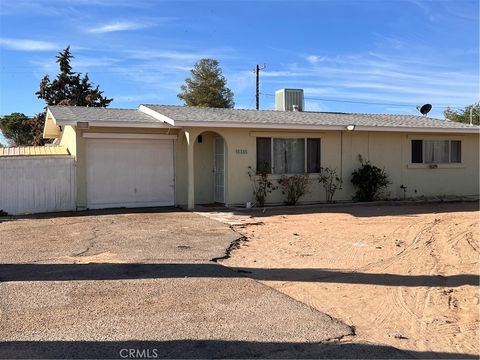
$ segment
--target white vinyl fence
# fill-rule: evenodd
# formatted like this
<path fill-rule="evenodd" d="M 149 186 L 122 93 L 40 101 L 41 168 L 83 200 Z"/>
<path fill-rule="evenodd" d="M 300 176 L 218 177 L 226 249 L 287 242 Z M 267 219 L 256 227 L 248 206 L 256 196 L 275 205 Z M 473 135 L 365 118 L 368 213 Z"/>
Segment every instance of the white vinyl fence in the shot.
<path fill-rule="evenodd" d="M 76 204 L 75 177 L 75 169 L 74 158 L 70 156 L 20 156 L 18 157 L 0 157 L 0 209 L 10 214 L 23 214 L 75 210 Z"/>

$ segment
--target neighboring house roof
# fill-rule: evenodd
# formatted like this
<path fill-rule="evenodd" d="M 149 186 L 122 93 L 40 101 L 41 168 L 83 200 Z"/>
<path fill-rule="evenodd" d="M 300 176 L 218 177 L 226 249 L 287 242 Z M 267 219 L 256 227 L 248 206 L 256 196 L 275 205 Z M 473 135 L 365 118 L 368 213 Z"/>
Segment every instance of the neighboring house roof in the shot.
<path fill-rule="evenodd" d="M 423 116 L 350 113 L 346 113 L 295 111 L 253 110 L 238 109 L 206 108 L 164 105 L 142 105 L 139 109 L 146 108 L 172 120 L 172 125 L 184 126 L 189 125 L 206 126 L 212 126 L 211 123 L 247 126 L 279 126 L 300 127 L 304 126 L 315 127 L 339 127 L 344 128 L 349 125 L 366 128 L 394 128 L 403 129 L 407 128 L 428 129 L 464 130 L 465 129 L 478 131 L 480 127 L 446 120 L 435 119 Z M 155 114 L 150 113 L 153 117 Z"/>
<path fill-rule="evenodd" d="M 160 123 L 155 118 L 136 109 L 121 109 L 97 107 L 64 106 L 48 106 L 48 109 L 54 118 L 57 124 L 75 124 L 79 121 L 84 122 L 92 122 L 99 126 L 98 123 L 103 123 L 107 124 L 116 123 L 158 124 Z"/>
<path fill-rule="evenodd" d="M 79 122 L 89 122 L 89 126 L 132 127 L 239 127 L 281 129 L 345 130 L 348 125 L 355 125 L 355 130 L 365 131 L 438 132 L 479 133 L 480 127 L 422 116 L 404 115 L 318 112 L 300 112 L 286 111 L 206 108 L 166 105 L 140 105 L 139 109 L 117 109 L 92 107 L 60 106 L 49 106 L 47 114 L 53 117 L 56 125 L 75 125 Z"/>
<path fill-rule="evenodd" d="M 23 147 L 0 147 L 0 157 L 30 156 L 55 156 L 70 155 L 66 147 L 60 146 L 25 146 Z"/>

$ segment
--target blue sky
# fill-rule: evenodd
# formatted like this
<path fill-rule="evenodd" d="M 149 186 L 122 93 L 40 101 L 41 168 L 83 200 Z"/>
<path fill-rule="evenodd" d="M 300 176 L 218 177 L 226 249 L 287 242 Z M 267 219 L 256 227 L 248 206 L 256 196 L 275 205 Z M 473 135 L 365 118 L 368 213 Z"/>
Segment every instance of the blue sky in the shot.
<path fill-rule="evenodd" d="M 142 103 L 181 104 L 176 95 L 191 66 L 202 57 L 213 57 L 219 60 L 235 97 L 236 108 L 253 108 L 255 104 L 255 79 L 252 70 L 257 63 L 267 66 L 261 77 L 261 109 L 274 109 L 273 92 L 284 87 L 304 88 L 306 100 L 306 110 L 412 114 L 416 114 L 415 104 L 433 103 L 432 117 L 441 117 L 444 106 L 462 107 L 479 100 L 479 0 L 393 0 L 239 1 L 71 0 L 0 0 L 0 114 L 23 112 L 28 115 L 41 111 L 44 104 L 34 96 L 41 78 L 46 72 L 54 77 L 57 72 L 54 56 L 69 44 L 75 57 L 73 62 L 74 70 L 89 73 L 91 80 L 102 88 L 107 96 L 115 98 L 111 107 L 133 108 Z M 354 102 L 367 102 L 380 104 L 362 104 Z"/>

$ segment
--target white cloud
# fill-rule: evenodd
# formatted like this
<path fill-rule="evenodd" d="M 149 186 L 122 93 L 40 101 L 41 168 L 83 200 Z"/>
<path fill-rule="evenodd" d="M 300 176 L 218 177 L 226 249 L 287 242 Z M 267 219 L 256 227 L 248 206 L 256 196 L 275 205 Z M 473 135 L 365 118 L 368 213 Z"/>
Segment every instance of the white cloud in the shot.
<path fill-rule="evenodd" d="M 314 109 L 313 103 L 317 102 L 323 106 L 326 104 L 335 110 L 344 108 L 348 105 L 332 101 L 336 100 L 409 105 L 398 107 L 415 112 L 415 105 L 426 103 L 432 103 L 439 114 L 445 105 L 464 106 L 477 100 L 475 96 L 480 90 L 479 85 L 471 80 L 478 77 L 478 72 L 473 69 L 460 69 L 447 58 L 436 57 L 434 62 L 430 56 L 422 56 L 393 52 L 369 52 L 361 54 L 352 54 L 333 56 L 322 56 L 317 59 L 312 57 L 308 63 L 303 65 L 295 64 L 289 64 L 263 72 L 263 82 L 266 93 L 282 87 L 301 87 L 305 90 L 306 102 L 310 98 L 322 99 L 309 102 L 308 110 L 318 109 L 318 104 Z M 382 105 L 372 105 L 372 108 L 382 108 Z M 302 57 L 308 60 L 307 56 Z"/>
<path fill-rule="evenodd" d="M 314 65 L 315 64 L 319 62 L 323 61 L 327 58 L 323 56 L 311 55 L 310 55 L 306 57 L 306 59 L 307 61 Z"/>
<path fill-rule="evenodd" d="M 54 43 L 46 41 L 42 41 L 27 39 L 0 38 L 0 46 L 2 46 L 9 49 L 21 51 L 48 51 L 61 49 L 58 45 Z"/>
<path fill-rule="evenodd" d="M 311 56 L 307 56 L 306 59 L 309 62 L 313 64 L 317 63 L 319 61 L 319 57 L 314 55 L 309 55 Z"/>
<path fill-rule="evenodd" d="M 153 22 L 143 21 L 117 21 L 96 27 L 94 27 L 89 29 L 88 32 L 93 33 L 106 33 L 124 31 L 137 30 L 154 26 Z"/>

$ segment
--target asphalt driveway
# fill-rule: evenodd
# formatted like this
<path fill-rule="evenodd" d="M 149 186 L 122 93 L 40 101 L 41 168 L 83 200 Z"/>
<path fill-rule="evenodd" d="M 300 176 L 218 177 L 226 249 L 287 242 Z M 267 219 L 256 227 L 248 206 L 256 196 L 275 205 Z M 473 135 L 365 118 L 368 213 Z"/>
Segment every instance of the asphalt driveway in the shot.
<path fill-rule="evenodd" d="M 112 213 L 101 212 L 0 220 L 0 358 L 184 358 L 315 357 L 404 357 L 397 350 L 368 344 L 347 344 L 332 342 L 352 335 L 352 329 L 339 321 L 230 269 L 210 261 L 225 255 L 226 249 L 240 236 L 225 225 L 190 212 L 149 210 Z"/>

